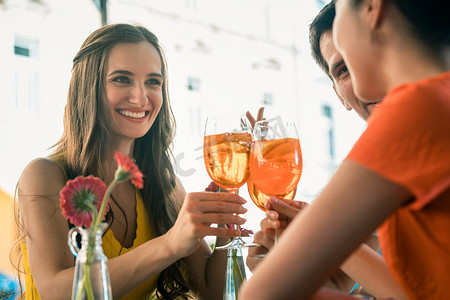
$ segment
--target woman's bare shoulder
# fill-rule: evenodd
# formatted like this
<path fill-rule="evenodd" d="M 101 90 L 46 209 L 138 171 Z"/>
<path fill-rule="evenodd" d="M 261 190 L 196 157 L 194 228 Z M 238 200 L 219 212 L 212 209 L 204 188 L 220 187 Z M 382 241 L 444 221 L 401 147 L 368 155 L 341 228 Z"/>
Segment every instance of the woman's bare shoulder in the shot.
<path fill-rule="evenodd" d="M 65 184 L 66 178 L 64 171 L 56 162 L 48 158 L 36 158 L 29 163 L 24 169 L 18 181 L 18 192 L 21 193 L 30 194 L 29 191 L 33 194 L 47 194 L 51 192 L 59 191 Z"/>

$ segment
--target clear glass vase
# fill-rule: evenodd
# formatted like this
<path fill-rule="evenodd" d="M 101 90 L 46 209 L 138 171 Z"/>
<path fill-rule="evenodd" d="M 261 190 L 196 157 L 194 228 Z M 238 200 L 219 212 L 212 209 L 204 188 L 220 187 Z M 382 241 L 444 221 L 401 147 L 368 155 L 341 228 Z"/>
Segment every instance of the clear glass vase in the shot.
<path fill-rule="evenodd" d="M 239 289 L 246 277 L 245 267 L 242 254 L 241 247 L 231 248 L 227 250 L 227 263 L 225 279 L 225 283 L 223 293 L 223 300 L 237 300 L 238 298 Z"/>
<path fill-rule="evenodd" d="M 112 295 L 109 274 L 107 266 L 107 257 L 104 255 L 102 247 L 102 235 L 107 226 L 107 223 L 99 223 L 97 230 L 90 228 L 85 229 L 80 227 L 74 227 L 69 232 L 69 248 L 76 257 L 75 270 L 72 291 L 72 300 L 79 300 L 83 299 L 94 300 L 112 299 Z M 77 234 L 81 234 L 81 248 L 79 248 L 76 238 Z"/>

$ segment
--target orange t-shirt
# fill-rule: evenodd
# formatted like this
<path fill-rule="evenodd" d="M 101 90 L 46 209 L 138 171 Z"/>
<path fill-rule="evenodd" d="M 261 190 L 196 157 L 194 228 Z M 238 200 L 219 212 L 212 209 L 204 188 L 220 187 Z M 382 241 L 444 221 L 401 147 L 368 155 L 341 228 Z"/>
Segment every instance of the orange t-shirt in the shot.
<path fill-rule="evenodd" d="M 368 127 L 353 148 L 347 158 L 358 162 L 389 180 L 407 188 L 414 197 L 413 201 L 397 210 L 379 227 L 379 234 L 383 255 L 392 274 L 410 299 L 449 299 L 450 295 L 450 71 L 434 77 L 422 80 L 412 84 L 406 84 L 393 89 L 369 118 Z"/>

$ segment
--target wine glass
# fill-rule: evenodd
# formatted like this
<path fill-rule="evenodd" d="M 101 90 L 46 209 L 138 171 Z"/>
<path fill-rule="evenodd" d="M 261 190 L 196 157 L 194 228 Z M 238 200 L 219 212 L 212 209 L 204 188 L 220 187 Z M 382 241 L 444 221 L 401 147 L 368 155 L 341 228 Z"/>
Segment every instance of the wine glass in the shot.
<path fill-rule="evenodd" d="M 249 195 L 254 204 L 259 208 L 264 211 L 266 211 L 265 205 L 269 200 L 271 198 L 256 187 L 253 181 L 250 176 L 247 182 L 247 186 Z M 284 197 L 283 198 L 283 199 L 290 200 L 294 199 L 296 194 L 296 189 L 293 190 L 293 191 Z"/>
<path fill-rule="evenodd" d="M 295 124 L 294 122 L 284 122 L 279 118 L 273 119 L 260 121 L 255 124 L 253 131 L 252 142 L 250 154 L 250 162 L 251 182 L 248 183 L 250 196 L 257 206 L 264 210 L 264 205 L 268 200 L 271 195 L 281 199 L 291 199 L 295 196 L 295 192 L 302 173 L 302 158 L 301 149 Z M 277 230 L 275 230 L 275 245 L 277 241 Z M 253 195 L 257 200 L 253 199 Z"/>
<path fill-rule="evenodd" d="M 216 184 L 229 192 L 237 194 L 240 187 L 246 182 L 250 175 L 249 168 L 249 160 L 250 146 L 252 141 L 251 130 L 245 118 L 241 117 L 240 121 L 234 129 L 232 125 L 224 127 L 217 118 L 212 117 L 208 117 L 206 121 L 204 136 L 204 160 L 207 173 Z M 246 243 L 240 238 L 234 237 L 231 242 L 223 246 L 214 248 L 220 250 L 248 246 L 252 246 Z M 227 124 L 227 119 L 221 123 Z"/>

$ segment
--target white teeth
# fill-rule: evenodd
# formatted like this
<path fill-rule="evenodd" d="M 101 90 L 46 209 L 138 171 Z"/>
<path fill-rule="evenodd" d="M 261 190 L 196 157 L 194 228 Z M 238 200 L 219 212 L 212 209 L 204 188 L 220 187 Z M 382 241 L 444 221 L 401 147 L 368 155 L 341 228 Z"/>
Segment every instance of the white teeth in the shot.
<path fill-rule="evenodd" d="M 146 113 L 144 112 L 133 112 L 126 110 L 122 110 L 118 109 L 117 112 L 122 115 L 133 118 L 138 119 L 145 117 Z"/>

